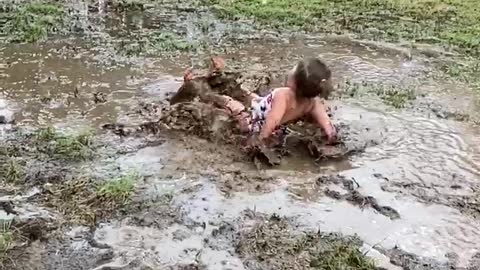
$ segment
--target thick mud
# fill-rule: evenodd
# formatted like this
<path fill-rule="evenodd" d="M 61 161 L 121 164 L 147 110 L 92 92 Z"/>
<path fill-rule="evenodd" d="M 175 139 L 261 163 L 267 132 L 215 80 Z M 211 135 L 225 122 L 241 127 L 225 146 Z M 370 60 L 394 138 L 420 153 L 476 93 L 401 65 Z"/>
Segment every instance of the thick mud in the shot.
<path fill-rule="evenodd" d="M 322 145 L 321 134 L 311 127 L 292 125 L 286 148 L 262 154 L 267 162 L 258 162 L 242 150 L 243 138 L 232 131 L 230 119 L 208 103 L 198 102 L 172 104 L 172 98 L 183 83 L 183 71 L 190 67 L 208 68 L 199 64 L 213 54 L 208 50 L 166 53 L 150 57 L 126 55 L 107 46 L 101 48 L 75 39 L 61 39 L 33 45 L 0 45 L 0 133 L 2 140 L 0 147 L 0 218 L 5 225 L 0 232 L 0 269 L 309 269 L 359 269 L 359 265 L 344 265 L 353 261 L 368 269 L 479 269 L 479 238 L 480 198 L 478 178 L 480 171 L 479 129 L 473 123 L 477 114 L 474 100 L 464 86 L 441 81 L 431 75 L 433 67 L 428 60 L 370 44 L 330 38 L 283 39 L 283 35 L 253 31 L 246 26 L 211 26 L 205 31 L 200 31 L 204 18 L 188 9 L 171 5 L 167 8 L 149 7 L 142 12 L 125 11 L 100 1 L 93 6 L 76 4 L 74 10 L 88 10 L 86 25 L 98 25 L 85 32 L 94 37 L 103 32 L 113 40 L 140 29 L 146 32 L 160 25 L 184 32 L 188 41 L 215 40 L 227 32 L 236 37 L 222 40 L 225 50 L 214 53 L 226 59 L 228 90 L 233 78 L 245 88 L 264 93 L 282 82 L 286 70 L 303 56 L 321 56 L 332 68 L 338 91 L 334 100 L 328 101 L 334 122 L 340 131 L 339 144 L 331 146 Z M 77 136 L 85 129 L 96 129 L 95 136 Z M 35 130 L 49 125 L 55 126 L 56 133 Z M 113 179 L 125 185 L 119 187 L 103 186 Z M 275 42 L 259 41 L 255 37 L 275 38 Z M 118 201 L 106 191 L 119 193 Z"/>

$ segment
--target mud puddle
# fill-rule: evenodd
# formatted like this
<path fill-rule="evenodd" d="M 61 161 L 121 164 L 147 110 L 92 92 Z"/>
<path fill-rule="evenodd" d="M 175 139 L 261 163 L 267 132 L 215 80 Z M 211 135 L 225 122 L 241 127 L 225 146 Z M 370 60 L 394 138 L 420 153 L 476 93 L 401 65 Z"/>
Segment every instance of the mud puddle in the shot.
<path fill-rule="evenodd" d="M 340 232 L 346 235 L 357 234 L 370 254 L 377 254 L 378 263 L 388 269 L 396 269 L 389 261 L 394 247 L 417 256 L 406 262 L 394 262 L 407 270 L 412 260 L 418 259 L 419 265 L 432 259 L 431 269 L 476 266 L 473 258 L 480 252 L 477 243 L 480 236 L 478 232 L 478 183 L 480 150 L 476 134 L 480 131 L 468 124 L 437 118 L 426 105 L 424 111 L 415 110 L 424 97 L 418 96 L 406 109 L 394 109 L 375 95 L 344 97 L 330 102 L 335 109 L 334 122 L 350 127 L 352 138 L 376 142 L 361 152 L 341 160 L 312 163 L 308 160 L 288 159 L 279 167 L 259 171 L 234 148 L 180 133 L 164 133 L 135 138 L 110 135 L 112 144 L 126 147 L 125 153 L 117 153 L 104 160 L 84 164 L 82 168 L 106 174 L 114 169 L 132 167 L 141 173 L 145 180 L 136 183 L 138 200 L 133 205 L 137 208 L 117 218 L 105 221 L 86 233 L 75 233 L 74 242 L 64 228 L 59 232 L 61 240 L 52 239 L 43 250 L 59 248 L 73 258 L 84 258 L 99 248 L 88 241 L 91 237 L 108 251 L 92 263 L 79 263 L 81 269 L 226 269 L 260 269 L 247 262 L 245 252 L 238 252 L 235 239 L 212 244 L 214 231 L 226 223 L 235 223 L 248 210 L 261 215 L 277 215 L 295 219 L 296 228 L 291 230 L 307 231 Z M 87 126 L 97 128 L 106 123 L 137 124 L 134 113 L 141 103 L 163 103 L 181 84 L 180 77 L 184 69 L 192 64 L 188 55 L 182 55 L 177 62 L 167 59 L 145 59 L 142 65 L 104 69 L 89 61 L 88 54 L 75 59 L 61 53 L 61 45 L 55 44 L 42 47 L 8 46 L 0 49 L 1 67 L 0 86 L 2 97 L 16 112 L 16 121 L 19 126 L 41 126 L 52 124 L 62 127 Z M 279 83 L 294 61 L 303 56 L 319 55 L 331 65 L 341 90 L 345 80 L 396 85 L 413 84 L 417 91 L 430 97 L 445 85 L 433 90 L 431 81 L 421 82 L 428 70 L 421 59 L 409 60 L 403 56 L 345 43 L 311 39 L 304 41 L 290 41 L 280 45 L 252 41 L 221 54 L 235 67 L 253 73 L 266 74 L 272 78 L 272 86 Z M 49 257 L 42 269 L 58 269 L 60 263 Z M 336 181 L 338 172 L 349 181 Z M 319 179 L 319 174 L 326 175 L 324 180 Z M 148 27 L 149 22 L 144 22 L 141 27 Z"/>
<path fill-rule="evenodd" d="M 358 106 L 350 105 L 340 107 L 337 112 L 339 118 L 353 126 L 369 124 L 373 130 L 382 125 L 382 141 L 379 145 L 367 148 L 365 152 L 348 160 L 356 168 L 341 172 L 347 179 L 352 179 L 351 187 L 347 188 L 342 183 L 334 182 L 332 177 L 326 177 L 326 181 L 319 181 L 318 175 L 307 171 L 276 169 L 263 172 L 264 176 L 255 178 L 251 167 L 229 158 L 224 154 L 204 152 L 207 142 L 203 140 L 202 147 L 193 147 L 180 151 L 172 151 L 171 147 L 163 146 L 143 150 L 133 157 L 126 158 L 145 168 L 160 164 L 163 172 L 172 177 L 180 177 L 178 181 L 184 185 L 202 186 L 201 190 L 187 198 L 180 196 L 183 208 L 191 219 L 207 224 L 236 219 L 246 208 L 257 212 L 298 218 L 300 224 L 309 228 L 317 228 L 331 232 L 341 232 L 347 235 L 357 234 L 367 245 L 389 250 L 397 247 L 407 252 L 426 258 L 432 258 L 441 265 L 455 265 L 459 267 L 467 267 L 470 261 L 479 251 L 475 241 L 479 236 L 475 229 L 478 221 L 452 204 L 451 196 L 475 196 L 476 183 L 474 179 L 476 168 L 474 164 L 464 163 L 459 159 L 452 163 L 444 162 L 435 163 L 431 153 L 425 158 L 426 149 L 416 150 L 418 146 L 414 143 L 409 149 L 407 142 L 417 136 L 430 136 L 431 148 L 452 151 L 448 155 L 453 155 L 458 148 L 458 142 L 466 143 L 461 139 L 455 140 L 453 126 L 461 124 L 450 122 L 446 126 L 436 122 L 435 128 L 429 128 L 430 118 L 414 118 L 421 126 L 413 129 L 404 118 L 398 115 L 369 110 Z M 360 202 L 348 199 L 331 198 L 328 191 L 335 191 L 346 195 L 352 187 L 363 196 Z M 367 196 L 374 198 L 382 209 L 389 209 L 397 215 L 382 214 L 378 209 L 364 204 Z M 466 188 L 452 190 L 450 177 L 453 173 L 466 175 L 454 183 Z M 433 192 L 437 198 L 444 198 L 443 202 L 419 195 Z M 429 167 L 417 167 L 423 157 L 429 161 Z M 399 182 L 406 187 L 392 190 L 390 186 L 397 187 Z M 199 176 L 188 176 L 188 172 L 196 171 Z M 202 175 L 211 179 L 194 180 Z M 446 256 L 456 254 L 454 262 Z M 397 138 L 402 132 L 406 132 L 404 138 Z M 438 136 L 443 127 L 444 137 Z M 208 161 L 211 167 L 203 168 Z M 247 179 L 235 175 L 247 175 Z M 155 162 L 155 153 L 159 154 Z M 198 141 L 189 140 L 190 144 Z"/>

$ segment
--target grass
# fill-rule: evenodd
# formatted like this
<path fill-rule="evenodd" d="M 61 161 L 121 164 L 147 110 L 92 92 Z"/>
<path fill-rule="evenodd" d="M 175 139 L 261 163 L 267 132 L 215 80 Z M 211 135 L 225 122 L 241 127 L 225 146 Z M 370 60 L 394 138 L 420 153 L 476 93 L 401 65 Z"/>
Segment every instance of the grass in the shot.
<path fill-rule="evenodd" d="M 205 4 L 212 6 L 221 17 L 229 19 L 250 18 L 263 25 L 285 28 L 292 28 L 330 33 L 354 33 L 363 38 L 377 40 L 398 41 L 402 40 L 433 43 L 457 47 L 470 54 L 479 54 L 480 42 L 480 1 L 474 0 L 333 0 L 204 0 Z"/>
<path fill-rule="evenodd" d="M 14 232 L 11 227 L 11 223 L 9 222 L 4 222 L 2 221 L 0 225 L 0 268 L 2 268 L 4 262 L 6 261 L 8 257 L 8 253 L 14 245 L 15 241 L 15 236 Z"/>
<path fill-rule="evenodd" d="M 2 222 L 0 230 L 0 254 L 4 254 L 13 246 L 14 240 L 14 234 L 12 230 L 9 222 Z"/>
<path fill-rule="evenodd" d="M 15 42 L 35 42 L 47 39 L 50 35 L 58 33 L 62 24 L 63 16 L 63 10 L 60 6 L 42 2 L 33 2 L 14 9 L 13 13 L 8 16 L 2 30 L 9 38 L 11 40 Z"/>
<path fill-rule="evenodd" d="M 112 216 L 115 210 L 122 209 L 128 204 L 134 191 L 134 184 L 139 178 L 138 174 L 131 173 L 124 176 L 106 181 L 95 181 L 89 178 L 81 178 L 58 185 L 54 185 L 48 191 L 48 195 L 45 201 L 46 206 L 55 208 L 65 216 L 66 220 L 75 224 L 94 225 L 98 219 Z"/>
<path fill-rule="evenodd" d="M 480 93 L 480 63 L 477 59 L 468 57 L 462 61 L 444 63 L 440 66 L 440 70 L 443 72 L 442 77 L 446 77 L 454 82 L 461 82 L 466 84 L 471 87 L 475 90 L 477 90 L 477 94 Z"/>
<path fill-rule="evenodd" d="M 23 178 L 25 174 L 25 170 L 24 168 L 16 158 L 9 158 L 5 163 L 0 166 L 0 180 L 4 181 L 8 183 L 19 183 Z"/>
<path fill-rule="evenodd" d="M 242 258 L 254 259 L 258 264 L 259 268 L 294 270 L 307 269 L 338 270 L 372 270 L 377 269 L 372 261 L 360 252 L 361 241 L 354 237 L 348 238 L 333 234 L 326 234 L 310 231 L 300 232 L 289 223 L 286 219 L 275 215 L 267 219 L 261 218 L 254 226 L 247 230 L 239 232 L 239 240 L 236 247 Z"/>
<path fill-rule="evenodd" d="M 143 54 L 152 55 L 156 55 L 171 52 L 178 52 L 187 51 L 191 49 L 192 45 L 187 42 L 181 37 L 175 34 L 169 32 L 155 31 L 145 31 L 147 32 L 135 33 L 131 33 L 132 35 L 128 41 L 122 42 L 119 45 L 117 49 L 119 52 L 128 56 L 143 55 Z M 132 40 L 137 40 L 139 41 L 129 42 Z"/>
<path fill-rule="evenodd" d="M 40 129 L 34 137 L 34 140 L 38 148 L 42 151 L 46 153 L 51 157 L 72 161 L 81 161 L 89 159 L 93 157 L 93 139 L 94 133 L 91 131 L 86 131 L 76 135 L 68 135 L 62 134 L 51 127 Z"/>
<path fill-rule="evenodd" d="M 324 250 L 320 251 L 310 263 L 310 266 L 315 269 L 330 270 L 363 270 L 376 269 L 374 262 L 367 258 L 360 252 L 358 248 L 341 242 L 337 242 L 330 247 Z"/>
<path fill-rule="evenodd" d="M 416 99 L 416 96 L 414 88 L 410 86 L 394 85 L 387 85 L 380 83 L 376 83 L 366 82 L 358 83 L 347 81 L 345 85 L 345 89 L 344 94 L 345 94 L 351 97 L 356 97 L 361 95 L 365 95 L 372 94 L 378 96 L 385 104 L 393 107 L 399 109 L 406 107 L 410 102 Z"/>
<path fill-rule="evenodd" d="M 107 202 L 114 202 L 118 204 L 124 204 L 128 202 L 132 193 L 134 189 L 134 182 L 140 177 L 135 173 L 131 173 L 124 176 L 120 177 L 116 179 L 110 180 L 100 184 L 97 187 L 96 193 L 97 197 Z"/>
<path fill-rule="evenodd" d="M 152 34 L 149 40 L 149 45 L 152 50 L 159 51 L 184 51 L 190 49 L 190 44 L 185 41 L 176 35 L 171 33 L 165 32 L 161 32 L 157 33 L 152 33 Z"/>

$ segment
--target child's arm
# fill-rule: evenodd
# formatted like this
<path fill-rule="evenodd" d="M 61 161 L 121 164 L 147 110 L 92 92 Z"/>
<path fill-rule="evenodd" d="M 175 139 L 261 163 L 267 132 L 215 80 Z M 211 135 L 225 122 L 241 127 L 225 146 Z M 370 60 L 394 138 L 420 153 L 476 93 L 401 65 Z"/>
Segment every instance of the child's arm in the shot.
<path fill-rule="evenodd" d="M 326 134 L 330 142 L 334 137 L 336 132 L 334 126 L 331 124 L 330 119 L 326 111 L 325 107 L 322 103 L 319 98 L 315 98 L 314 100 L 314 104 L 310 113 L 313 119 L 320 127 Z"/>
<path fill-rule="evenodd" d="M 260 133 L 260 140 L 266 140 L 280 124 L 286 111 L 287 105 L 287 91 L 277 90 L 273 98 L 271 110 L 267 113 L 265 123 Z"/>

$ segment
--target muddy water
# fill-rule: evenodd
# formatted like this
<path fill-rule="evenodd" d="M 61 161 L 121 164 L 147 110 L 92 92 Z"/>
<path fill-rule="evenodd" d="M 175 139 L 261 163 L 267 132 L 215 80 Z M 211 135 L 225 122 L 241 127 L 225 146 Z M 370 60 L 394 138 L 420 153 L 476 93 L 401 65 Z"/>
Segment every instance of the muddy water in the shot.
<path fill-rule="evenodd" d="M 191 219 L 208 224 L 217 224 L 224 220 L 234 220 L 246 209 L 253 209 L 260 213 L 278 214 L 297 218 L 303 228 L 319 228 L 324 231 L 340 231 L 346 234 L 357 234 L 370 246 L 380 246 L 388 249 L 397 246 L 408 252 L 442 262 L 448 262 L 446 255 L 453 253 L 458 255 L 458 266 L 466 267 L 471 257 L 480 251 L 476 240 L 480 235 L 477 229 L 478 221 L 464 215 L 457 210 L 445 205 L 420 203 L 410 192 L 418 196 L 440 196 L 452 194 L 471 195 L 477 184 L 475 178 L 477 167 L 474 159 L 469 161 L 465 157 L 473 158 L 477 150 L 475 146 L 469 145 L 459 134 L 463 125 L 417 117 L 404 113 L 388 113 L 373 111 L 357 105 L 350 104 L 339 107 L 337 117 L 352 125 L 363 125 L 373 129 L 382 129 L 383 141 L 378 146 L 369 148 L 364 154 L 351 158 L 350 165 L 357 168 L 341 172 L 346 178 L 355 178 L 361 188 L 357 190 L 363 194 L 375 197 L 382 205 L 390 206 L 399 212 L 400 219 L 392 220 L 371 209 L 361 209 L 348 203 L 326 198 L 317 184 L 317 174 L 301 172 L 269 171 L 277 180 L 271 183 L 267 193 L 236 192 L 226 197 L 220 179 L 179 178 L 180 185 L 200 185 L 202 189 L 192 194 L 179 196 L 175 199 Z M 171 170 L 171 164 L 189 162 L 188 167 L 200 167 L 209 160 L 216 161 L 215 157 L 210 156 L 200 161 L 192 162 L 192 156 L 198 157 L 197 150 L 175 152 L 167 145 L 142 151 L 131 157 L 118 161 L 124 165 L 128 159 L 145 169 L 157 165 L 165 171 Z M 199 252 L 208 252 L 208 246 L 198 247 L 198 236 L 208 237 L 210 230 L 194 232 L 190 243 Z M 126 237 L 123 226 L 117 226 L 105 230 L 115 233 L 117 239 Z M 175 190 L 175 184 L 157 182 L 155 190 Z M 135 238 L 148 238 L 142 228 L 129 228 L 128 233 L 134 232 Z M 407 186 L 395 192 L 385 191 L 383 187 L 398 184 Z M 228 165 L 216 164 L 215 167 L 222 167 L 225 174 L 229 171 Z M 461 185 L 462 189 L 452 189 L 452 185 Z M 171 261 L 177 261 L 179 257 L 174 256 Z M 431 139 L 424 140 L 424 135 Z"/>
<path fill-rule="evenodd" d="M 433 118 L 413 110 L 392 110 L 373 97 L 369 99 L 334 101 L 335 121 L 348 124 L 359 138 L 377 142 L 363 153 L 341 161 L 321 164 L 312 172 L 311 165 L 299 160 L 289 162 L 282 168 L 258 172 L 250 165 L 225 149 L 195 138 L 167 138 L 167 142 L 119 157 L 115 163 L 121 167 L 134 167 L 147 176 L 147 182 L 138 184 L 146 197 L 173 194 L 173 205 L 180 207 L 190 222 L 162 228 L 136 226 L 124 221 L 113 221 L 98 228 L 96 234 L 97 241 L 111 245 L 117 257 L 110 265 L 127 265 L 136 259 L 153 268 L 200 262 L 210 269 L 245 269 L 240 260 L 229 245 L 224 250 L 210 247 L 204 241 L 221 222 L 235 220 L 246 208 L 262 213 L 275 213 L 297 218 L 301 228 L 313 228 L 359 235 L 367 246 L 380 246 L 387 249 L 397 246 L 406 251 L 442 262 L 448 261 L 447 254 L 454 253 L 458 255 L 456 266 L 467 266 L 471 257 L 480 251 L 478 221 L 462 213 L 448 203 L 448 196 L 469 196 L 477 192 L 480 160 L 479 129 L 463 123 Z M 142 65 L 107 69 L 91 61 L 87 55 L 75 56 L 62 54 L 62 45 L 40 47 L 10 46 L 0 49 L 0 95 L 17 110 L 17 122 L 21 125 L 93 126 L 116 121 L 129 122 L 128 113 L 141 101 L 160 101 L 179 86 L 178 78 L 184 68 L 192 64 L 186 55 L 176 62 L 160 59 L 145 59 Z M 374 50 L 368 47 L 311 39 L 272 45 L 256 42 L 233 49 L 224 55 L 230 62 L 252 71 L 286 70 L 297 57 L 319 55 L 332 64 L 337 82 L 346 79 L 396 83 L 418 83 L 425 68 L 422 60 L 409 60 L 402 55 Z M 357 181 L 360 194 L 376 197 L 380 204 L 392 207 L 400 213 L 400 219 L 392 220 L 370 208 L 362 209 L 347 202 L 327 198 L 317 180 L 319 173 L 339 173 Z M 428 83 L 418 85 L 419 91 L 428 94 L 436 90 Z M 234 176 L 243 173 L 248 176 L 243 180 Z"/>

